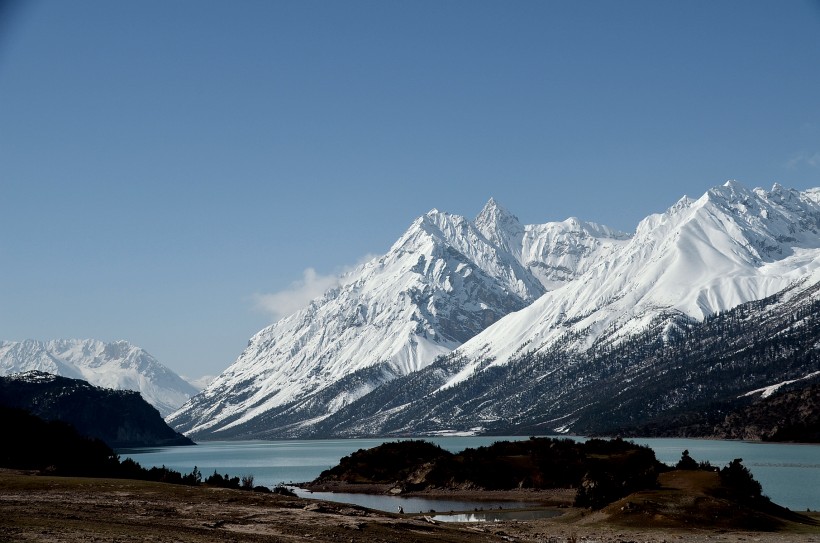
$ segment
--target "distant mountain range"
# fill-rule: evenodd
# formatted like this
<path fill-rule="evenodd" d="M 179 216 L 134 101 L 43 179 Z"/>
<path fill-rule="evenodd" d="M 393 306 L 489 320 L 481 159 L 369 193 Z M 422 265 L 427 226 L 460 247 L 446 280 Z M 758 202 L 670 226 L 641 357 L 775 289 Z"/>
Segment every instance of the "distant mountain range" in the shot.
<path fill-rule="evenodd" d="M 83 380 L 63 377 L 39 371 L 29 371 L 0 378 L 0 406 L 26 411 L 39 418 L 48 421 L 62 421 L 74 427 L 80 435 L 100 439 L 112 448 L 181 445 L 194 445 L 191 440 L 171 429 L 163 420 L 157 410 L 146 402 L 138 392 L 108 389 L 94 386 Z"/>
<path fill-rule="evenodd" d="M 416 220 L 386 254 L 366 263 L 343 278 L 342 284 L 300 311 L 257 333 L 235 363 L 167 419 L 177 429 L 199 438 L 230 438 L 381 435 L 463 432 L 518 433 L 593 432 L 632 427 L 708 405 L 731 408 L 736 397 L 758 388 L 805 377 L 820 369 L 815 351 L 814 311 L 820 277 L 820 190 L 750 189 L 731 181 L 694 199 L 684 197 L 666 211 L 643 219 L 632 236 L 577 219 L 527 226 L 491 199 L 474 221 L 434 210 Z"/>
<path fill-rule="evenodd" d="M 76 379 L 82 379 L 96 386 L 121 390 L 131 390 L 140 392 L 145 400 L 158 409 L 163 417 L 175 410 L 198 392 L 196 388 L 159 362 L 144 350 L 125 341 L 107 343 L 93 339 L 81 340 L 63 340 L 41 341 L 29 340 L 18 342 L 0 341 L 0 376 L 35 370 Z"/>

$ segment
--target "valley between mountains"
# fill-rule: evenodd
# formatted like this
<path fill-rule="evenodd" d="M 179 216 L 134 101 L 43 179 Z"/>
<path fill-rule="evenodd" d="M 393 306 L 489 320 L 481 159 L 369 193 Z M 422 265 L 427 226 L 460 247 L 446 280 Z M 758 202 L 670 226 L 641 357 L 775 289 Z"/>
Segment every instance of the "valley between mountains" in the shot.
<path fill-rule="evenodd" d="M 756 402 L 772 391 L 813 397 L 820 374 L 820 293 L 820 189 L 798 191 L 777 186 L 753 190 L 731 180 L 696 199 L 684 197 L 664 212 L 647 216 L 631 234 L 572 218 L 559 222 L 525 225 L 492 198 L 474 220 L 433 209 L 417 219 L 386 253 L 344 275 L 340 284 L 302 309 L 256 334 L 238 359 L 210 384 L 166 419 L 174 428 L 195 439 L 231 439 L 471 433 L 516 434 L 653 432 L 657 435 L 714 435 Z M 758 429 L 758 439 L 801 434 L 800 425 L 812 420 L 801 402 L 769 402 L 770 409 L 804 409 Z"/>

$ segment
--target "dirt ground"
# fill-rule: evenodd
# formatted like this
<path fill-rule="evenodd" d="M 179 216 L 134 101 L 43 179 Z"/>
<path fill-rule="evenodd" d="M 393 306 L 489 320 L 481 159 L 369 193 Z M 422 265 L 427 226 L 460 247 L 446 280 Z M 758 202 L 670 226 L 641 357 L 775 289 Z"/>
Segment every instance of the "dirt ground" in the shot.
<path fill-rule="evenodd" d="M 756 542 L 765 543 L 820 543 L 820 527 L 789 523 L 779 532 L 762 532 L 675 526 L 653 527 L 650 521 L 625 526 L 613 513 L 604 511 L 593 514 L 572 508 L 562 509 L 564 515 L 552 519 L 461 524 L 457 523 L 431 523 L 422 517 L 376 512 L 353 506 L 241 491 L 106 479 L 60 478 L 0 471 L 0 542 L 173 542 L 177 543 L 326 541 L 335 543 L 358 542 L 487 542 L 510 541 L 556 543 L 674 543 Z"/>

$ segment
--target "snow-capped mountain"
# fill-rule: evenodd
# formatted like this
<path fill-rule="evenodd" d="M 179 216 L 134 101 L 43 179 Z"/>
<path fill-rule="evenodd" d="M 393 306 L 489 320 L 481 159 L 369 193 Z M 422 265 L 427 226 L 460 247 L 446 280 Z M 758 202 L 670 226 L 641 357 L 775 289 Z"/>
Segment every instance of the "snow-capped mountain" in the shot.
<path fill-rule="evenodd" d="M 586 409 L 567 395 L 572 390 L 595 406 L 594 390 L 586 385 L 608 376 L 649 379 L 658 360 L 647 355 L 675 341 L 682 334 L 697 334 L 706 318 L 757 300 L 814 287 L 820 265 L 820 188 L 801 192 L 775 185 L 771 190 L 749 190 L 732 180 L 697 199 L 683 198 L 665 212 L 646 217 L 631 236 L 573 219 L 540 225 L 524 225 L 491 199 L 474 221 L 434 210 L 417 220 L 387 254 L 348 274 L 342 286 L 311 303 L 309 307 L 257 334 L 241 357 L 207 389 L 169 418 L 171 424 L 190 435 L 217 438 L 401 433 L 473 428 L 508 428 L 504 420 L 534 420 L 551 431 L 569 429 L 573 411 Z M 798 366 L 782 379 L 801 377 Z M 645 345 L 633 354 L 635 342 Z"/>
<path fill-rule="evenodd" d="M 563 348 L 583 351 L 602 338 L 615 342 L 644 330 L 663 315 L 668 315 L 670 325 L 678 315 L 700 320 L 709 315 L 775 294 L 811 274 L 820 264 L 820 189 L 801 192 L 775 185 L 771 191 L 761 189 L 749 190 L 739 183 L 731 181 L 709 191 L 697 200 L 684 197 L 664 213 L 652 215 L 641 221 L 633 238 L 609 258 L 598 262 L 575 280 L 545 295 L 525 309 L 509 316 L 462 346 L 458 351 L 469 363 L 444 386 L 449 386 L 491 366 L 504 364 L 525 352 L 536 352 L 546 349 L 569 334 L 577 338 Z"/>
<path fill-rule="evenodd" d="M 547 291 L 555 289 L 575 279 L 597 262 L 608 259 L 610 255 L 620 249 L 631 236 L 594 223 L 583 222 L 575 218 L 570 218 L 564 221 L 533 225 L 521 225 L 517 218 L 491 199 L 475 220 L 475 225 L 490 243 L 512 256 L 523 265 L 540 281 Z"/>
<path fill-rule="evenodd" d="M 216 377 L 215 375 L 204 375 L 197 378 L 191 378 L 185 375 L 180 375 L 181 378 L 193 386 L 197 391 L 201 391 L 205 389 Z"/>
<path fill-rule="evenodd" d="M 35 370 L 66 377 L 84 380 L 95 386 L 121 390 L 131 390 L 140 392 L 144 399 L 158 410 L 163 417 L 175 410 L 196 393 L 196 389 L 145 351 L 125 341 L 106 343 L 96 340 L 58 340 L 46 341 L 26 340 L 20 342 L 0 341 L 0 375 L 8 375 Z"/>
<path fill-rule="evenodd" d="M 259 332 L 238 359 L 207 388 L 170 417 L 168 423 L 190 435 L 217 437 L 297 433 L 388 381 L 426 367 L 438 356 L 448 353 L 503 316 L 523 308 L 550 289 L 565 284 L 610 255 L 630 239 L 628 235 L 572 219 L 561 223 L 527 226 L 491 199 L 475 220 L 434 210 L 417 219 L 385 255 L 372 260 L 343 277 L 342 285 L 331 290 L 304 309 Z"/>
<path fill-rule="evenodd" d="M 468 361 L 455 352 L 420 371 L 390 382 L 312 427 L 312 436 L 414 435 L 480 433 L 501 435 L 562 433 L 652 436 L 702 436 L 723 435 L 722 423 L 727 414 L 748 407 L 761 392 L 779 387 L 804 388 L 820 381 L 820 269 L 803 280 L 770 297 L 746 303 L 699 321 L 677 316 L 673 332 L 662 334 L 670 315 L 660 315 L 655 325 L 616 344 L 602 340 L 583 352 L 568 347 L 578 338 L 570 333 L 547 349 L 524 353 L 504 364 L 493 365 L 449 386 L 442 386 Z M 778 423 L 794 418 L 794 414 L 784 412 Z M 748 427 L 742 431 L 751 437 L 757 431 Z"/>

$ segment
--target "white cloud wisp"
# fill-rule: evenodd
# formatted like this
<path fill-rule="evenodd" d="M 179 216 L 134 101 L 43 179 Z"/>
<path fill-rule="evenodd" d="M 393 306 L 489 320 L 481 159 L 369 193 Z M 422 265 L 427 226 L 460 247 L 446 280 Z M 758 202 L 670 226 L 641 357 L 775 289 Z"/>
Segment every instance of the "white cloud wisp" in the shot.
<path fill-rule="evenodd" d="M 812 154 L 804 153 L 795 154 L 787 161 L 786 166 L 789 169 L 796 169 L 802 166 L 806 165 L 812 168 L 816 168 L 820 167 L 820 152 L 816 152 Z"/>
<path fill-rule="evenodd" d="M 343 284 L 345 275 L 363 263 L 373 259 L 374 255 L 369 254 L 362 258 L 355 265 L 343 267 L 337 274 L 322 275 L 311 267 L 304 270 L 302 278 L 291 283 L 288 288 L 272 293 L 258 293 L 253 295 L 256 309 L 269 313 L 273 316 L 276 321 L 288 316 L 305 307 L 313 300 L 321 296 L 329 290 Z"/>
<path fill-rule="evenodd" d="M 256 308 L 272 314 L 275 321 L 292 314 L 306 306 L 310 301 L 318 297 L 339 284 L 339 277 L 335 275 L 321 275 L 312 268 L 308 268 L 304 270 L 302 279 L 292 282 L 289 288 L 273 293 L 254 295 L 255 304 Z"/>

